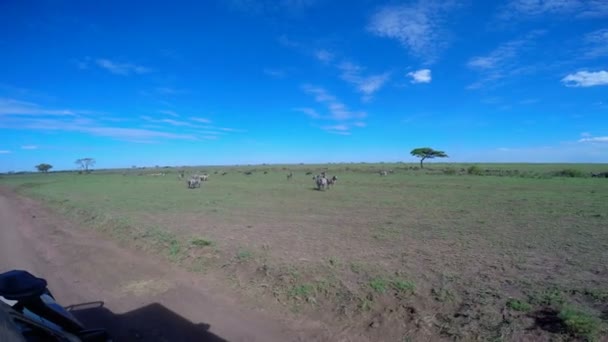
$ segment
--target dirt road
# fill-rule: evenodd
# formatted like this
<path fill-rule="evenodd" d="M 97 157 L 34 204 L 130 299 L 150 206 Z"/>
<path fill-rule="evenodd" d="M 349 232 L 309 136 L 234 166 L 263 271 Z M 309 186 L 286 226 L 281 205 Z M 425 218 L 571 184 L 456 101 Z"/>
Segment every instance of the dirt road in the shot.
<path fill-rule="evenodd" d="M 212 289 L 202 276 L 196 277 L 162 261 L 124 249 L 94 232 L 75 227 L 64 219 L 56 216 L 35 201 L 17 195 L 6 189 L 0 189 L 0 273 L 12 269 L 25 269 L 38 276 L 46 278 L 57 300 L 64 305 L 101 301 L 106 304 L 101 308 L 97 303 L 74 308 L 74 312 L 87 325 L 108 327 L 116 340 L 123 341 L 143 340 L 150 341 L 290 341 L 325 339 L 311 331 L 320 330 L 313 323 L 295 322 L 279 319 L 279 315 L 242 306 L 224 290 Z"/>

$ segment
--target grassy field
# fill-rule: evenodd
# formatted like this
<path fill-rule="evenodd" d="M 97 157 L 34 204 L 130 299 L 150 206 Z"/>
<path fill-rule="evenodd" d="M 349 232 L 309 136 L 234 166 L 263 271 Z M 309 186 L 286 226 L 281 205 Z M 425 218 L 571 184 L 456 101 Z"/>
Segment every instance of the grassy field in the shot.
<path fill-rule="evenodd" d="M 177 176 L 177 169 L 136 169 L 111 172 L 10 175 L 0 177 L 0 185 L 9 185 L 30 196 L 42 199 L 58 211 L 90 227 L 104 232 L 127 245 L 162 255 L 189 270 L 220 277 L 250 298 L 281 303 L 287 309 L 331 323 L 338 329 L 376 340 L 400 341 L 442 338 L 468 340 L 522 340 L 599 339 L 608 337 L 608 179 L 587 177 L 593 172 L 608 172 L 608 165 L 502 164 L 468 165 L 432 163 L 420 171 L 415 164 L 347 164 L 280 166 L 202 167 L 185 169 L 187 174 L 205 170 L 211 178 L 198 189 L 189 190 Z M 338 185 L 327 191 L 315 191 L 310 173 L 324 170 L 338 177 Z M 388 176 L 378 176 L 378 170 L 393 170 Z M 285 176 L 291 170 L 295 177 L 289 182 Z M 166 171 L 165 176 L 150 175 Z"/>

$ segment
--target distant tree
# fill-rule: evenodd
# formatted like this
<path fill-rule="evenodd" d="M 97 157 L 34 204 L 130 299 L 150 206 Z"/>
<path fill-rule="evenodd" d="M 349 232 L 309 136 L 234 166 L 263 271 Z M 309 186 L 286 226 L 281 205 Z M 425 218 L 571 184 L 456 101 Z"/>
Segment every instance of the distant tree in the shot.
<path fill-rule="evenodd" d="M 49 164 L 43 163 L 40 164 L 35 166 L 38 171 L 40 172 L 47 173 L 53 166 Z"/>
<path fill-rule="evenodd" d="M 81 169 L 84 170 L 85 173 L 89 173 L 90 171 L 90 167 L 94 166 L 96 161 L 92 158 L 83 158 L 75 160 L 75 163 L 80 166 Z"/>
<path fill-rule="evenodd" d="M 421 147 L 423 148 L 419 148 L 413 149 L 410 153 L 414 156 L 420 158 L 420 167 L 423 168 L 423 161 L 426 159 L 441 158 L 445 158 L 449 156 L 443 151 L 434 150 L 434 149 L 427 147 Z"/>

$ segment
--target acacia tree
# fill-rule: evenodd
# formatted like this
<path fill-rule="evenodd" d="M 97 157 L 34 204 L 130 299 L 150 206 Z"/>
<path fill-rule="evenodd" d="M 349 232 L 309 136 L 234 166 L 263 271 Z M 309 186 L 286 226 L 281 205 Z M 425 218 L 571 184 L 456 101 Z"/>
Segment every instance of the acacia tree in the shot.
<path fill-rule="evenodd" d="M 423 162 L 425 159 L 442 158 L 446 158 L 449 156 L 443 151 L 441 151 L 435 150 L 429 147 L 421 147 L 423 148 L 419 148 L 413 149 L 410 153 L 414 156 L 420 158 L 420 167 L 423 168 Z"/>
<path fill-rule="evenodd" d="M 83 169 L 85 173 L 89 173 L 90 172 L 89 168 L 95 165 L 95 159 L 91 158 L 83 158 L 75 160 L 75 163 L 80 166 L 81 169 Z"/>
<path fill-rule="evenodd" d="M 53 166 L 49 164 L 43 163 L 40 164 L 35 166 L 38 171 L 40 172 L 47 173 Z"/>

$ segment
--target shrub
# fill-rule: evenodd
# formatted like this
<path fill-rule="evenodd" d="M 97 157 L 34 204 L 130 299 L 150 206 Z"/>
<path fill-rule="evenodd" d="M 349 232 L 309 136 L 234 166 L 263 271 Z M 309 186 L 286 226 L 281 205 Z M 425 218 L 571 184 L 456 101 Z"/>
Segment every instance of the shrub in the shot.
<path fill-rule="evenodd" d="M 483 174 L 483 170 L 480 167 L 476 165 L 473 165 L 467 168 L 467 173 L 470 175 L 481 175 Z"/>
<path fill-rule="evenodd" d="M 199 247 L 212 246 L 214 243 L 211 241 L 205 239 L 199 238 L 194 238 L 189 242 L 194 246 Z"/>
<path fill-rule="evenodd" d="M 586 175 L 582 171 L 575 169 L 564 169 L 554 173 L 554 176 L 561 177 L 573 177 L 571 178 L 585 177 Z"/>
<path fill-rule="evenodd" d="M 396 279 L 391 282 L 391 286 L 396 290 L 402 293 L 413 293 L 415 290 L 415 285 L 413 282 L 400 279 Z"/>
<path fill-rule="evenodd" d="M 531 305 L 527 302 L 515 299 L 509 299 L 506 304 L 508 308 L 509 308 L 516 311 L 527 312 L 531 310 Z"/>
<path fill-rule="evenodd" d="M 448 167 L 443 170 L 443 172 L 444 174 L 449 175 L 454 175 L 458 172 L 457 171 L 455 168 L 451 167 Z"/>
<path fill-rule="evenodd" d="M 382 278 L 375 278 L 370 281 L 369 285 L 374 291 L 378 293 L 383 293 L 387 291 L 388 285 L 386 280 Z"/>
<path fill-rule="evenodd" d="M 568 330 L 572 335 L 583 337 L 589 340 L 594 340 L 600 329 L 601 321 L 596 317 L 588 313 L 580 311 L 568 307 L 564 307 L 560 312 L 558 317 L 561 319 Z"/>

